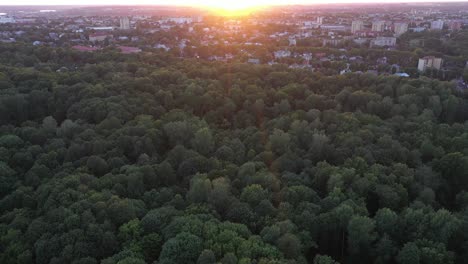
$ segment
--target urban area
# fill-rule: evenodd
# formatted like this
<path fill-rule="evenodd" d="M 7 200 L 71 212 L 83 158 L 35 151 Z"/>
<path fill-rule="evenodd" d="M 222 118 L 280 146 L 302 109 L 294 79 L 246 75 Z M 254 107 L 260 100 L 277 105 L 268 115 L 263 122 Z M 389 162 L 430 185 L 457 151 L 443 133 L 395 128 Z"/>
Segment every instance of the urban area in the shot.
<path fill-rule="evenodd" d="M 268 7 L 242 16 L 222 16 L 193 8 L 161 7 L 91 7 L 70 7 L 57 10 L 30 8 L 12 8 L 0 14 L 0 41 L 5 43 L 24 42 L 37 46 L 68 47 L 80 52 L 97 52 L 104 49 L 113 49 L 123 54 L 165 51 L 177 56 L 224 62 L 235 61 L 256 64 L 285 64 L 292 68 L 302 68 L 330 75 L 351 73 L 392 74 L 404 77 L 415 77 L 423 75 L 444 80 L 458 80 L 460 87 L 465 87 L 463 75 L 468 67 L 468 31 L 468 10 L 465 4 L 432 4 L 375 5 L 359 7 L 359 3 L 351 6 L 332 5 L 308 7 L 293 6 L 285 8 Z"/>

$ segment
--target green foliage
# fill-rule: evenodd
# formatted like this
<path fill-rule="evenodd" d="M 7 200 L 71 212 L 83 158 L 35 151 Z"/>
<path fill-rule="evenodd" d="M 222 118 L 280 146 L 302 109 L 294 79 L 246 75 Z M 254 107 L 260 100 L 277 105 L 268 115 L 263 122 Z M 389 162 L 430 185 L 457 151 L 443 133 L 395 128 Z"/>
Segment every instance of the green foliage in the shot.
<path fill-rule="evenodd" d="M 468 244 L 468 125 L 468 97 L 466 91 L 454 89 L 453 84 L 425 78 L 415 79 L 353 74 L 333 76 L 277 65 L 256 65 L 180 60 L 166 55 L 146 53 L 119 57 L 111 51 L 81 54 L 68 50 L 4 44 L 0 48 L 0 226 L 0 263 L 72 263 L 76 264 L 159 263 L 316 263 L 465 263 Z M 415 53 L 386 51 L 387 56 L 406 56 L 409 64 Z M 365 56 L 376 59 L 383 54 L 370 49 Z M 74 71 L 56 72 L 64 65 L 73 67 Z M 438 49 L 434 41 L 429 48 Z"/>
<path fill-rule="evenodd" d="M 159 259 L 160 263 L 188 263 L 196 263 L 196 261 L 202 251 L 202 240 L 198 237 L 188 233 L 180 233 L 175 237 L 168 240 L 163 246 L 160 257 Z"/>

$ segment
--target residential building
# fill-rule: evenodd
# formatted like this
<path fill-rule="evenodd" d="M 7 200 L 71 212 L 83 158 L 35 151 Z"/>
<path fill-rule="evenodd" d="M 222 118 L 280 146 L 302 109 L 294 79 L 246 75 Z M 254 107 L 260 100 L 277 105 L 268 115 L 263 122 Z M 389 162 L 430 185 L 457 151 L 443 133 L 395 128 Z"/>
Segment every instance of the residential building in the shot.
<path fill-rule="evenodd" d="M 297 42 L 295 38 L 294 37 L 290 37 L 289 40 L 289 46 L 296 46 Z"/>
<path fill-rule="evenodd" d="M 100 31 L 113 31 L 114 29 L 114 27 L 87 27 L 85 28 L 89 30 Z"/>
<path fill-rule="evenodd" d="M 353 21 L 351 27 L 351 32 L 354 33 L 358 31 L 360 31 L 364 29 L 364 22 L 360 20 L 356 20 L 358 21 Z"/>
<path fill-rule="evenodd" d="M 411 28 L 409 29 L 413 32 L 424 32 L 426 29 L 426 27 L 413 27 L 415 28 Z"/>
<path fill-rule="evenodd" d="M 306 21 L 304 22 L 303 23 L 304 27 L 307 28 L 317 28 L 321 25 L 317 23 L 312 21 Z"/>
<path fill-rule="evenodd" d="M 376 37 L 380 35 L 382 33 L 380 33 L 376 31 L 364 30 L 360 30 L 362 31 L 357 31 L 353 34 L 356 36 L 361 37 Z"/>
<path fill-rule="evenodd" d="M 344 39 L 331 38 L 329 39 L 324 38 L 322 42 L 323 46 L 333 46 L 335 47 L 340 45 L 344 43 Z"/>
<path fill-rule="evenodd" d="M 376 38 L 371 40 L 370 45 L 372 47 L 376 46 L 381 47 L 386 47 L 384 46 L 390 47 L 394 47 L 396 44 L 396 37 L 378 37 Z"/>
<path fill-rule="evenodd" d="M 15 23 L 16 22 L 14 18 L 10 17 L 2 16 L 0 16 L 0 24 L 13 23 Z"/>
<path fill-rule="evenodd" d="M 431 30 L 442 30 L 444 26 L 444 21 L 442 20 L 435 20 L 437 21 L 432 21 L 431 24 Z"/>
<path fill-rule="evenodd" d="M 121 17 L 120 20 L 120 29 L 123 30 L 129 30 L 130 28 L 130 22 L 129 18 L 125 16 L 126 17 Z"/>
<path fill-rule="evenodd" d="M 420 58 L 418 64 L 418 69 L 421 73 L 422 72 L 426 71 L 426 69 L 435 69 L 440 70 L 442 65 L 442 58 L 437 58 L 433 56 L 425 56 L 427 57 Z"/>
<path fill-rule="evenodd" d="M 324 30 L 333 31 L 346 31 L 347 29 L 347 27 L 343 25 L 321 25 L 320 28 Z"/>
<path fill-rule="evenodd" d="M 279 50 L 274 52 L 274 56 L 276 59 L 281 58 L 289 57 L 291 56 L 291 52 L 287 50 Z"/>
<path fill-rule="evenodd" d="M 324 17 L 319 16 L 319 18 L 318 16 L 316 21 L 318 25 L 319 23 L 320 25 L 323 24 Z"/>
<path fill-rule="evenodd" d="M 383 32 L 385 29 L 385 21 L 374 21 L 372 24 L 372 31 Z"/>
<path fill-rule="evenodd" d="M 403 22 L 399 22 L 394 24 L 394 32 L 397 37 L 407 32 L 408 30 L 408 24 Z"/>
<path fill-rule="evenodd" d="M 104 41 L 109 38 L 113 38 L 113 35 L 105 33 L 97 33 L 89 35 L 89 41 L 94 42 L 100 42 Z"/>
<path fill-rule="evenodd" d="M 165 20 L 168 22 L 172 22 L 178 24 L 189 24 L 193 22 L 193 18 L 191 17 L 172 17 Z"/>

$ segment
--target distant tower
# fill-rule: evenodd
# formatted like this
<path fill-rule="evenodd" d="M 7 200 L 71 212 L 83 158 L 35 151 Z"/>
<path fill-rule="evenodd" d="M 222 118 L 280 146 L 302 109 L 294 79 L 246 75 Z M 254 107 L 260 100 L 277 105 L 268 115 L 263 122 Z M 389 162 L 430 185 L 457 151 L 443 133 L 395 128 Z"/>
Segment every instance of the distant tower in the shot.
<path fill-rule="evenodd" d="M 121 17 L 120 20 L 120 29 L 122 30 L 126 30 L 130 29 L 130 21 L 128 17 Z"/>
<path fill-rule="evenodd" d="M 357 33 L 355 32 L 360 31 L 364 29 L 364 25 L 363 21 L 357 20 L 358 21 L 354 21 L 352 22 L 351 31 L 353 33 Z"/>

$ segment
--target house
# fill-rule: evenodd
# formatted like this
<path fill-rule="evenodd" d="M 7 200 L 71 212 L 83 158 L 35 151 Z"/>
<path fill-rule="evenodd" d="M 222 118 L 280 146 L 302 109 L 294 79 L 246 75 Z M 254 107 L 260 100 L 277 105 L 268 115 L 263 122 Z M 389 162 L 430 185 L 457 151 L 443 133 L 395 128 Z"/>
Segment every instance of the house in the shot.
<path fill-rule="evenodd" d="M 324 38 L 322 42 L 322 45 L 325 46 L 333 46 L 335 47 L 340 45 L 344 43 L 344 40 L 342 39 L 333 38 L 327 39 L 329 38 Z"/>
<path fill-rule="evenodd" d="M 104 33 L 94 33 L 89 35 L 89 41 L 94 42 L 101 42 L 106 40 L 107 39 L 112 39 L 113 37 L 113 35 L 112 34 Z"/>
<path fill-rule="evenodd" d="M 435 69 L 440 70 L 443 62 L 442 58 L 437 58 L 433 56 L 425 56 L 427 57 L 420 58 L 418 64 L 418 69 L 421 73 L 422 72 L 426 71 L 426 69 Z"/>
<path fill-rule="evenodd" d="M 364 30 L 361 30 L 357 31 L 353 34 L 359 37 L 375 37 L 382 33 L 377 31 Z"/>
<path fill-rule="evenodd" d="M 291 52 L 287 50 L 279 50 L 274 52 L 274 56 L 277 60 L 279 58 L 283 58 L 290 57 L 291 56 Z"/>

